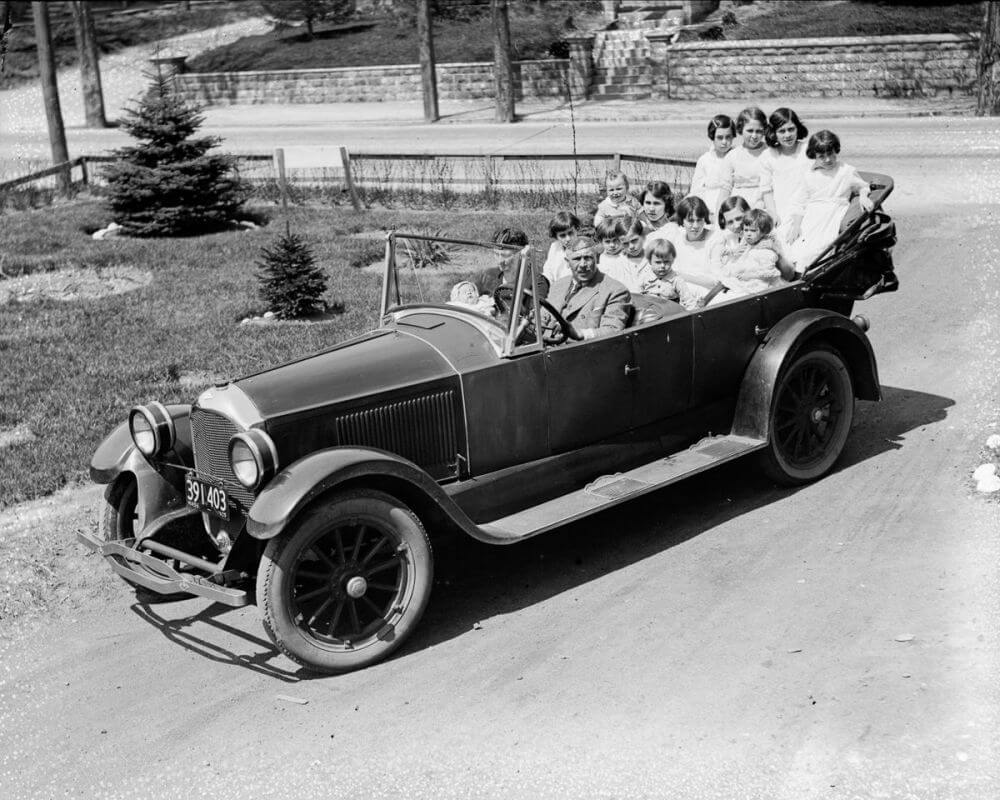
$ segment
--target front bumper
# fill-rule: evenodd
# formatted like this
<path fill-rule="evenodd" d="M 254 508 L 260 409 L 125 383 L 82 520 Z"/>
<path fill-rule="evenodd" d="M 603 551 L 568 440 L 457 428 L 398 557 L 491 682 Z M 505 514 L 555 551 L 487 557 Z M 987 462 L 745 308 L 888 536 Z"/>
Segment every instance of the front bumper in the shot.
<path fill-rule="evenodd" d="M 113 571 L 130 583 L 159 594 L 187 593 L 232 607 L 246 606 L 251 602 L 247 591 L 221 585 L 208 578 L 188 572 L 179 572 L 165 560 L 146 552 L 135 549 L 136 540 L 132 538 L 113 541 L 105 541 L 81 531 L 76 534 L 79 541 L 105 558 Z"/>

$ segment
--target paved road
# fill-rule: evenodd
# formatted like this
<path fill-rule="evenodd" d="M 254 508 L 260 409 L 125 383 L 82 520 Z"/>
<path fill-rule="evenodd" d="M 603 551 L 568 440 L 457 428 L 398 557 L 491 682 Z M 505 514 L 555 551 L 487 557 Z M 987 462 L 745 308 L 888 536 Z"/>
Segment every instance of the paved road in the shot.
<path fill-rule="evenodd" d="M 143 608 L 124 587 L 4 648 L 0 692 L 0 797 L 174 797 L 185 791 L 211 797 L 658 798 L 994 798 L 1000 796 L 999 504 L 974 493 L 969 477 L 988 433 L 999 431 L 1000 271 L 997 266 L 1000 139 L 997 120 L 947 119 L 838 120 L 847 161 L 895 176 L 898 187 L 888 205 L 900 227 L 896 258 L 903 290 L 866 302 L 885 400 L 859 406 L 855 429 L 838 472 L 794 492 L 771 487 L 743 462 L 516 548 L 499 550 L 461 542 L 442 549 L 432 604 L 417 634 L 395 659 L 357 674 L 313 680 L 271 650 L 252 610 L 224 614 L 195 601 Z M 369 148 L 564 147 L 567 131 L 544 122 L 505 128 L 486 126 L 220 129 L 234 149 L 287 141 L 338 141 Z M 688 122 L 581 126 L 580 148 L 619 145 L 685 155 L 701 148 L 700 125 Z M 60 524 L 50 535 L 71 536 L 71 524 Z M 64 510 L 93 491 L 58 504 Z"/>

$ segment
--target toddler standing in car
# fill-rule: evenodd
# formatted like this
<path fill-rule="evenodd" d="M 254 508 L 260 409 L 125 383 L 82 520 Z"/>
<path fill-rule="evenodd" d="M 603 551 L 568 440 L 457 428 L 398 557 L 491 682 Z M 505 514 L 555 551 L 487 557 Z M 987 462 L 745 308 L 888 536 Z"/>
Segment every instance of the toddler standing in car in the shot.
<path fill-rule="evenodd" d="M 750 294 L 767 290 L 782 284 L 782 273 L 778 266 L 778 255 L 769 239 L 773 226 L 773 220 L 767 212 L 761 209 L 750 209 L 744 216 L 741 235 L 741 249 L 722 269 L 722 283 L 729 289 L 739 294 Z"/>
<path fill-rule="evenodd" d="M 681 306 L 689 311 L 700 307 L 699 295 L 688 286 L 687 282 L 674 271 L 673 266 L 677 250 L 669 240 L 659 239 L 647 243 L 645 250 L 647 262 L 642 271 L 642 279 L 639 290 L 641 294 L 647 294 L 679 302 Z"/>
<path fill-rule="evenodd" d="M 606 196 L 598 205 L 593 222 L 595 229 L 604 221 L 612 219 L 632 220 L 640 210 L 639 202 L 629 192 L 629 181 L 624 172 L 618 171 L 607 172 L 606 181 Z"/>

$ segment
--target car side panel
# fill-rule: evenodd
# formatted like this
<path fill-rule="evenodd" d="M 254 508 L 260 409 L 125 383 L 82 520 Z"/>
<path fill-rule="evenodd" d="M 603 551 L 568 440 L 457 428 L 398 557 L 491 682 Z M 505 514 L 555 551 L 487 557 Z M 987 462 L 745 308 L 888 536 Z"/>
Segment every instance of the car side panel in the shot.
<path fill-rule="evenodd" d="M 692 384 L 692 336 L 693 318 L 690 314 L 628 330 L 627 337 L 632 345 L 633 365 L 640 370 L 631 374 L 634 396 L 631 427 L 638 428 L 682 412 L 689 408 Z"/>
<path fill-rule="evenodd" d="M 743 374 L 760 341 L 758 334 L 762 322 L 761 315 L 762 302 L 758 294 L 711 306 L 694 315 L 691 406 L 696 407 L 729 396 L 736 396 Z"/>
<path fill-rule="evenodd" d="M 548 429 L 548 398 L 546 393 L 545 358 L 540 352 L 498 362 L 488 367 L 466 372 L 461 377 L 466 412 L 468 443 L 468 469 L 470 475 L 477 476 L 547 456 L 549 452 Z"/>
<path fill-rule="evenodd" d="M 549 348 L 544 353 L 546 369 L 550 451 L 557 453 L 621 434 L 631 427 L 633 396 L 634 388 L 631 375 L 626 373 L 626 367 L 632 365 L 632 344 L 622 333 L 586 341 Z"/>

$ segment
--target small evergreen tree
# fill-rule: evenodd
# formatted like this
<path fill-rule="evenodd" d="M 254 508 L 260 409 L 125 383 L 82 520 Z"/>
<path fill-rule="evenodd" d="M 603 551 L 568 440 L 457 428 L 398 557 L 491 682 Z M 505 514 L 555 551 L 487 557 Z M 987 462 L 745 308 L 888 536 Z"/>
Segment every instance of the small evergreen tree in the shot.
<path fill-rule="evenodd" d="M 233 158 L 220 153 L 208 154 L 221 140 L 217 137 L 192 138 L 205 119 L 197 107 L 186 102 L 171 90 L 170 79 L 158 74 L 137 107 L 128 109 L 122 127 L 141 144 L 115 150 L 117 160 L 104 172 L 108 183 L 108 203 L 125 233 L 136 236 L 166 236 L 201 233 L 222 228 L 233 219 L 242 206 L 243 198 L 238 179 L 233 174 Z"/>
<path fill-rule="evenodd" d="M 327 288 L 327 277 L 321 268 L 317 267 L 311 249 L 303 238 L 293 233 L 286 226 L 286 232 L 278 239 L 273 248 L 262 247 L 262 259 L 258 264 L 259 295 L 277 316 L 283 318 L 295 318 L 325 311 L 326 305 L 321 298 Z"/>

